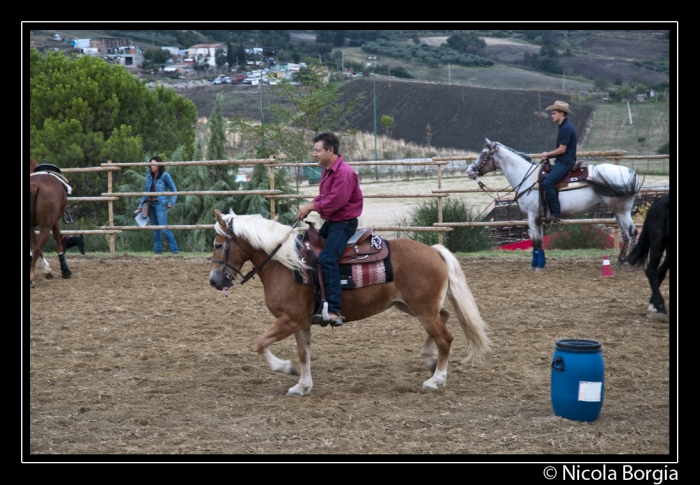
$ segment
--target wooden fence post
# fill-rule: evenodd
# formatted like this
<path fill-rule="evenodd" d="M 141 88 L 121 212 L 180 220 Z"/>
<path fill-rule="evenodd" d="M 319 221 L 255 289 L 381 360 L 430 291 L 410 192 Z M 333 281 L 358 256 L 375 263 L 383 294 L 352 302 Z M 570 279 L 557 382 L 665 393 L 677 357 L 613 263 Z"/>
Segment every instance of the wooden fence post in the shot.
<path fill-rule="evenodd" d="M 113 207 L 113 201 L 109 199 L 108 204 L 108 219 L 110 227 L 114 227 L 114 223 L 113 216 L 114 212 Z M 115 255 L 115 234 L 109 234 L 109 241 L 110 255 L 113 256 Z M 112 175 L 112 171 L 108 169 L 108 193 L 112 193 L 113 180 Z M 106 163 L 110 164 L 113 162 L 109 159 Z"/>

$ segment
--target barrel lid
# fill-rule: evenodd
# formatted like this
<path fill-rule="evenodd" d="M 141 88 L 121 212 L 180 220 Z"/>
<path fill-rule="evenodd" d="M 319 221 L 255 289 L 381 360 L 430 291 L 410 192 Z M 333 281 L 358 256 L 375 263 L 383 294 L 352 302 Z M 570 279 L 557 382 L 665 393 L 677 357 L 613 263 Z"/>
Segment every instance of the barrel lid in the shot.
<path fill-rule="evenodd" d="M 593 340 L 575 339 L 561 339 L 556 341 L 556 347 L 560 349 L 572 350 L 587 351 L 597 350 L 601 349 L 601 342 Z"/>

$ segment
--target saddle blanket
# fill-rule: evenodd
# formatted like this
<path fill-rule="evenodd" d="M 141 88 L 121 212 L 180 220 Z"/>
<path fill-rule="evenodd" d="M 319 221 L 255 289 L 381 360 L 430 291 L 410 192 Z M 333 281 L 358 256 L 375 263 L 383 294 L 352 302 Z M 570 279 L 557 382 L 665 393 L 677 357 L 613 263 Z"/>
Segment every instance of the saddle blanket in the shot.
<path fill-rule="evenodd" d="M 29 175 L 31 176 L 39 174 L 49 174 L 57 178 L 65 187 L 69 196 L 72 192 L 72 188 L 71 187 L 62 176 L 56 173 L 49 171 L 42 171 L 38 172 L 35 172 Z"/>
<path fill-rule="evenodd" d="M 343 290 L 348 289 L 354 289 L 377 284 L 385 283 L 393 281 L 393 271 L 390 256 L 382 260 L 370 263 L 348 264 L 339 264 L 341 287 Z M 314 285 L 313 276 L 310 270 L 303 273 L 295 272 L 295 282 Z M 385 239 L 384 244 L 390 244 Z"/>

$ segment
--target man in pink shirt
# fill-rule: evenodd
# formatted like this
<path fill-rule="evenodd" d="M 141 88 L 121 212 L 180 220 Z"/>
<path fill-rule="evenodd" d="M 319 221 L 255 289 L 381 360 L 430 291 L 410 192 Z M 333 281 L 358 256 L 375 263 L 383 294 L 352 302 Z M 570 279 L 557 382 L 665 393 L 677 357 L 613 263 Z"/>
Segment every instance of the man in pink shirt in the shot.
<path fill-rule="evenodd" d="M 358 218 L 362 214 L 363 196 L 359 183 L 359 178 L 355 172 L 343 159 L 342 155 L 338 153 L 339 140 L 333 133 L 323 132 L 313 138 L 313 156 L 323 168 L 319 188 L 319 195 L 311 202 L 300 207 L 297 213 L 299 219 L 305 219 L 311 211 L 316 211 L 324 221 L 318 233 L 327 240 L 319 256 L 327 304 L 327 310 L 312 316 L 312 324 L 330 323 L 334 327 L 342 325 L 341 304 L 342 290 L 340 280 L 338 262 L 349 238 L 357 232 Z"/>

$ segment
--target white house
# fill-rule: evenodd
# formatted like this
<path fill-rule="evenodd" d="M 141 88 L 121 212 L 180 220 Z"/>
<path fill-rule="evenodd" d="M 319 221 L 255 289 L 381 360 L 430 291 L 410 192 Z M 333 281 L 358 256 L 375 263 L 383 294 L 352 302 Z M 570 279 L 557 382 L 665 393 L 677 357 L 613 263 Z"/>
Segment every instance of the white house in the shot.
<path fill-rule="evenodd" d="M 217 49 L 223 49 L 224 53 L 228 52 L 225 44 L 218 43 L 216 44 L 200 44 L 194 45 L 187 49 L 187 56 L 196 60 L 199 64 L 207 63 L 211 66 L 215 66 L 215 55 Z"/>

